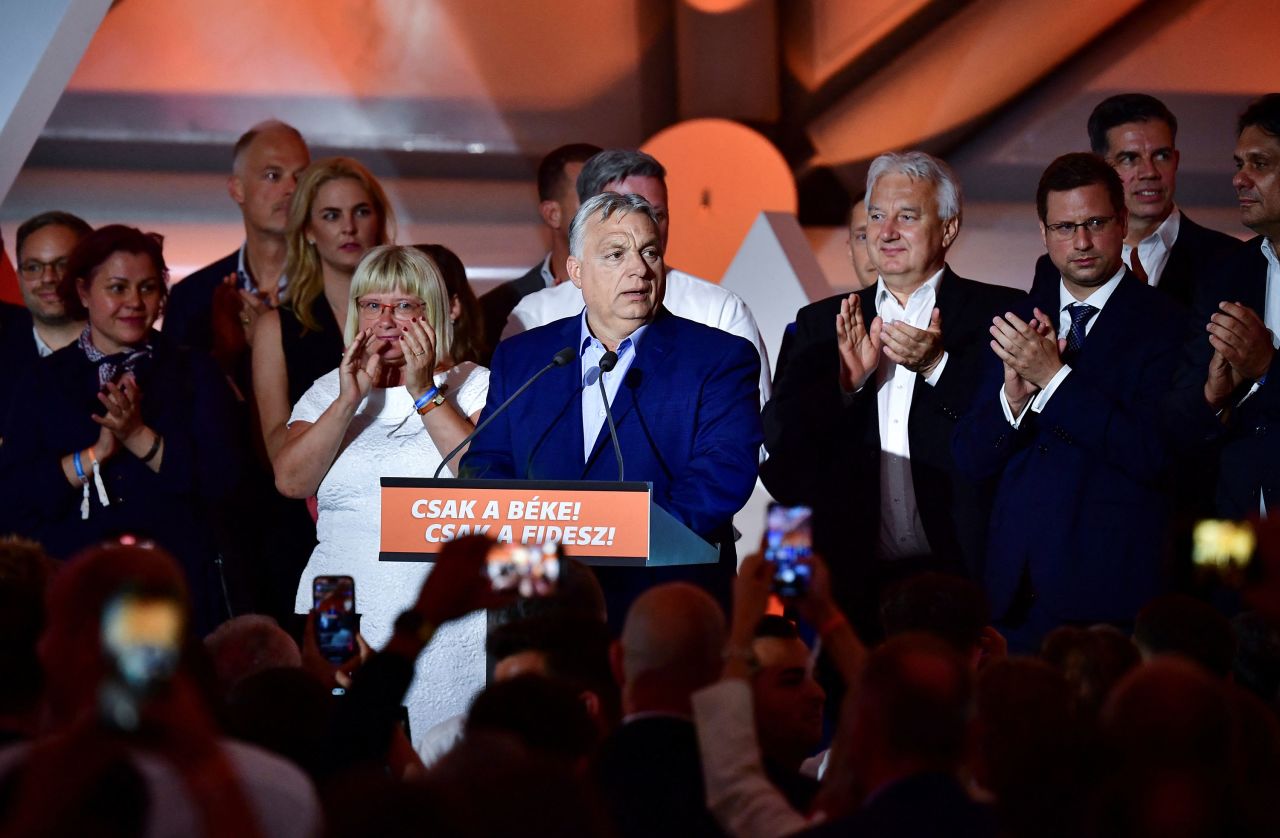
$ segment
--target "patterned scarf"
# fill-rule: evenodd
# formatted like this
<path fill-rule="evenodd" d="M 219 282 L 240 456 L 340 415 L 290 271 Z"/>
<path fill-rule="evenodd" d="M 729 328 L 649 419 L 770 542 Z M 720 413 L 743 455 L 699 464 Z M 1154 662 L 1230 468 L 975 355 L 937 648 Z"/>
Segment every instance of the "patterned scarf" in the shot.
<path fill-rule="evenodd" d="M 141 361 L 150 358 L 153 350 L 152 345 L 148 342 L 139 347 L 110 355 L 104 354 L 93 345 L 91 338 L 91 326 L 87 325 L 79 336 L 77 343 L 90 362 L 98 365 L 98 376 L 100 388 L 105 387 L 106 383 L 117 380 L 119 373 L 132 372 Z"/>

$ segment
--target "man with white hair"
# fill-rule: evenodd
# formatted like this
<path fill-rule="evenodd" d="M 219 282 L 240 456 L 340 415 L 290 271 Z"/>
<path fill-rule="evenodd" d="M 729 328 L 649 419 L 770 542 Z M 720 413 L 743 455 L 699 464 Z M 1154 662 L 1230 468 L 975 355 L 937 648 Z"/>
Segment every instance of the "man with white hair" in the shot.
<path fill-rule="evenodd" d="M 814 545 L 828 557 L 837 597 L 863 630 L 874 632 L 876 595 L 882 585 L 906 572 L 925 568 L 958 571 L 975 566 L 984 548 L 989 493 L 956 478 L 950 447 L 952 431 L 976 391 L 992 318 L 1021 296 L 1017 291 L 960 278 L 945 262 L 961 226 L 961 191 L 948 165 L 924 152 L 882 154 L 873 161 L 867 177 L 867 251 L 879 274 L 875 284 L 845 297 L 834 296 L 799 310 L 794 338 L 763 416 L 768 459 L 760 470 L 765 485 L 779 502 L 814 506 Z"/>

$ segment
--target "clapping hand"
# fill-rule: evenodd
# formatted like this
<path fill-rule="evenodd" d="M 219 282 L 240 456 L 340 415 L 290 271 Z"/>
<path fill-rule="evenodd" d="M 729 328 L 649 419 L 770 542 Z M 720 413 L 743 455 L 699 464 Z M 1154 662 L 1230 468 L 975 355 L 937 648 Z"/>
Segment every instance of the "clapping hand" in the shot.
<path fill-rule="evenodd" d="M 108 411 L 104 416 L 92 416 L 93 420 L 109 431 L 119 443 L 123 444 L 144 428 L 141 410 L 142 392 L 133 373 L 126 373 L 120 378 L 119 383 L 108 382 L 98 394 L 98 399 Z M 95 446 L 95 454 L 99 453 Z"/>
<path fill-rule="evenodd" d="M 840 387 L 846 393 L 853 393 L 860 389 L 878 366 L 881 347 L 882 320 L 878 317 L 874 318 L 868 331 L 864 324 L 859 295 L 853 293 L 842 301 L 836 323 L 837 344 L 840 358 Z"/>
<path fill-rule="evenodd" d="M 1212 315 L 1206 327 L 1212 347 L 1230 365 L 1235 376 L 1237 385 L 1243 381 L 1254 381 L 1261 378 L 1267 373 L 1275 353 L 1271 332 L 1255 311 L 1239 303 L 1221 302 L 1217 313 Z"/>
<path fill-rule="evenodd" d="M 893 362 L 927 377 L 934 369 L 944 354 L 940 309 L 935 307 L 932 312 L 930 322 L 926 329 L 919 329 L 903 321 L 897 321 L 883 325 L 880 331 L 880 340 L 883 344 L 884 354 Z"/>
<path fill-rule="evenodd" d="M 367 396 L 382 372 L 383 362 L 382 354 L 388 345 L 374 336 L 373 331 L 370 327 L 359 332 L 345 350 L 339 368 L 340 398 L 344 398 L 355 404 Z"/>
<path fill-rule="evenodd" d="M 433 329 L 424 318 L 416 318 L 402 327 L 403 333 L 401 341 L 404 357 L 403 381 L 406 387 L 415 399 L 427 392 L 434 386 L 434 375 L 438 361 L 436 351 L 436 336 Z"/>

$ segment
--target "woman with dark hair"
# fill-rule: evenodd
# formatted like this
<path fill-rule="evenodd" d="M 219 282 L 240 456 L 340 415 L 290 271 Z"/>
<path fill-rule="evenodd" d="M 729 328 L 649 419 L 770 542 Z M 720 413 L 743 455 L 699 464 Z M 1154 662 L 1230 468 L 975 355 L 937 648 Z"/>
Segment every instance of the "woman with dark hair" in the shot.
<path fill-rule="evenodd" d="M 492 347 L 488 346 L 484 332 L 483 314 L 474 292 L 470 286 L 463 262 L 452 250 L 441 244 L 423 244 L 415 246 L 428 255 L 438 267 L 445 284 L 450 301 L 450 315 L 453 331 L 452 356 L 455 363 L 470 362 L 486 365 L 492 353 Z"/>
<path fill-rule="evenodd" d="M 35 365 L 17 387 L 6 409 L 6 435 L 0 448 L 0 529 L 37 538 L 54 557 L 66 558 L 87 545 L 126 532 L 155 539 L 181 559 L 196 599 L 198 624 L 214 624 L 217 614 L 216 555 L 207 518 L 209 504 L 225 495 L 236 479 L 238 458 L 231 436 L 232 412 L 231 392 L 211 359 L 176 348 L 153 329 L 166 297 L 166 270 L 160 236 L 121 225 L 109 225 L 85 236 L 70 256 L 60 290 L 69 315 L 89 321 L 77 340 Z"/>

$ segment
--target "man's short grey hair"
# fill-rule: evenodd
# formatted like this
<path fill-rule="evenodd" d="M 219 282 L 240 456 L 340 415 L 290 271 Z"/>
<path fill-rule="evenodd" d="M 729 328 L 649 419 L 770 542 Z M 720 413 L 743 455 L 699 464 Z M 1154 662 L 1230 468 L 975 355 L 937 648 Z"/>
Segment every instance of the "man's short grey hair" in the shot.
<path fill-rule="evenodd" d="M 914 180 L 923 180 L 933 184 L 940 217 L 945 222 L 954 218 L 960 221 L 962 214 L 962 194 L 959 182 L 951 168 L 941 160 L 920 150 L 901 153 L 883 153 L 873 160 L 867 175 L 866 194 L 869 199 L 876 182 L 883 174 L 890 173 L 904 174 Z"/>
<path fill-rule="evenodd" d="M 633 212 L 643 212 L 658 228 L 659 222 L 655 209 L 641 196 L 634 194 L 623 195 L 615 192 L 603 192 L 588 199 L 581 204 L 570 226 L 569 235 L 570 254 L 577 259 L 582 260 L 587 225 L 592 216 L 598 215 L 598 221 L 602 222 L 606 221 L 615 214 L 627 215 Z"/>
<path fill-rule="evenodd" d="M 630 177 L 650 177 L 665 181 L 666 170 L 655 158 L 639 150 L 616 149 L 608 149 L 593 156 L 586 162 L 577 179 L 576 186 L 580 202 L 585 202 L 590 198 L 602 193 L 609 184 L 619 182 Z"/>

